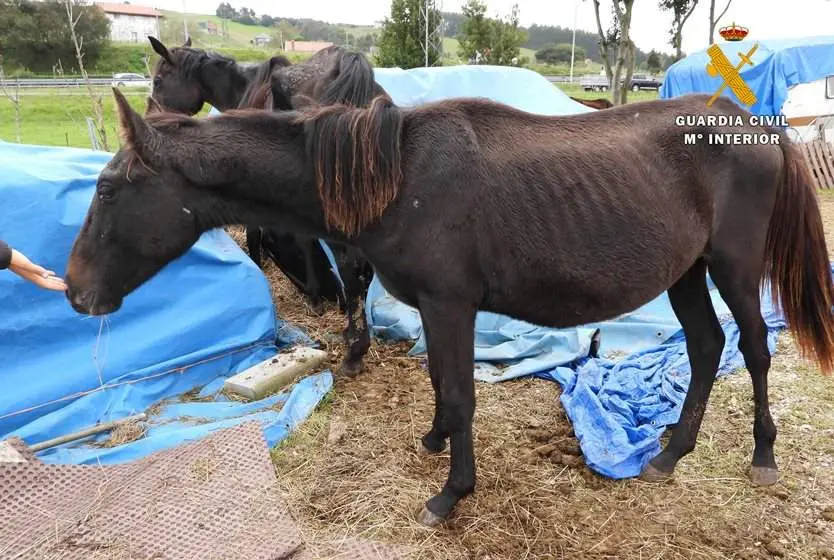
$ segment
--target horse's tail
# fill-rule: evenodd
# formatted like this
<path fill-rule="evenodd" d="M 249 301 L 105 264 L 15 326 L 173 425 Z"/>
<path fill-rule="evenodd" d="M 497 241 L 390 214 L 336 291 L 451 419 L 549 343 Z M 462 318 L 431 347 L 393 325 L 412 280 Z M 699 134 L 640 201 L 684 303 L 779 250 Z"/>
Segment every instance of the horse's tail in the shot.
<path fill-rule="evenodd" d="M 325 105 L 330 105 L 339 103 L 359 107 L 367 107 L 376 95 L 382 93 L 381 88 L 376 84 L 373 67 L 364 54 L 350 51 L 340 51 L 324 79 L 325 84 L 318 96 L 318 103 Z"/>
<path fill-rule="evenodd" d="M 402 179 L 401 160 L 401 137 L 403 125 L 403 114 L 386 94 L 375 98 L 367 108 L 350 107 L 342 104 L 318 106 L 308 113 L 300 112 L 299 119 L 304 122 L 308 155 L 314 167 L 318 190 L 327 227 L 335 227 L 348 236 L 354 236 L 381 216 L 388 205 L 397 197 Z"/>
<path fill-rule="evenodd" d="M 800 153 L 785 134 L 779 131 L 784 160 L 782 181 L 778 188 L 774 209 L 769 225 L 766 241 L 766 264 L 765 275 L 769 279 L 774 302 L 783 312 L 788 328 L 794 335 L 801 354 L 805 357 L 814 357 L 824 374 L 830 375 L 834 366 L 834 316 L 831 309 L 834 304 L 834 289 L 821 216 L 813 179 Z"/>

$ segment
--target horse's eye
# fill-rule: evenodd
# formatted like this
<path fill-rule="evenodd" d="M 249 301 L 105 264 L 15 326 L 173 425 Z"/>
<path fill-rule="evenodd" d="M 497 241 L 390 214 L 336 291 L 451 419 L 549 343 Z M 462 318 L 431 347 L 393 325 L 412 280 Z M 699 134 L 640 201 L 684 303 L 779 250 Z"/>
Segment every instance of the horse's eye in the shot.
<path fill-rule="evenodd" d="M 161 76 L 155 76 L 153 80 L 153 83 L 154 87 L 160 87 L 162 83 L 162 79 Z"/>
<path fill-rule="evenodd" d="M 103 185 L 98 188 L 98 196 L 101 201 L 110 201 L 114 196 L 114 190 L 111 186 Z"/>

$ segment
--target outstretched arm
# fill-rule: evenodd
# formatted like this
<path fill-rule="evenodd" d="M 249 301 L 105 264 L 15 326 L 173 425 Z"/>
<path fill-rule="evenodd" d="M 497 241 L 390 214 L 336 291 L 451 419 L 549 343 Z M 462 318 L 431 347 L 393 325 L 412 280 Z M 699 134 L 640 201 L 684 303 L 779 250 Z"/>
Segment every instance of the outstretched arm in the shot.
<path fill-rule="evenodd" d="M 66 290 L 66 286 L 62 279 L 56 276 L 54 272 L 32 262 L 23 254 L 11 248 L 5 243 L 0 240 L 0 269 L 8 268 L 9 270 L 42 288 L 57 291 L 62 291 Z"/>
<path fill-rule="evenodd" d="M 0 270 L 6 269 L 10 266 L 12 258 L 12 251 L 10 247 L 4 242 L 0 240 Z"/>

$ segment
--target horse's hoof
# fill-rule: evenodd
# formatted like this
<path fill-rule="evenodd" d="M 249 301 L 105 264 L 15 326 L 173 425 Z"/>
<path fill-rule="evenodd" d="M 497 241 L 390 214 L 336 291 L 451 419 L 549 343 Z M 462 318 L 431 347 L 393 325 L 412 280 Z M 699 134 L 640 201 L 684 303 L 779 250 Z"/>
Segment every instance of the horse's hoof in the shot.
<path fill-rule="evenodd" d="M 419 447 L 418 454 L 422 456 L 432 456 L 436 455 L 441 452 L 445 449 L 445 444 L 439 449 L 433 449 L 430 447 L 425 445 L 425 443 L 421 443 Z"/>
<path fill-rule="evenodd" d="M 651 463 L 647 463 L 640 475 L 639 479 L 645 482 L 656 483 L 667 482 L 673 479 L 673 473 L 666 473 L 654 467 Z"/>
<path fill-rule="evenodd" d="M 427 507 L 423 507 L 417 516 L 417 521 L 421 524 L 428 527 L 434 527 L 438 526 L 443 523 L 445 519 L 431 512 Z"/>
<path fill-rule="evenodd" d="M 751 466 L 750 473 L 749 472 L 750 479 L 754 486 L 771 486 L 778 482 L 779 476 L 779 472 L 777 468 Z"/>
<path fill-rule="evenodd" d="M 363 367 L 363 362 L 342 362 L 339 372 L 343 376 L 350 378 L 355 378 L 362 371 Z"/>

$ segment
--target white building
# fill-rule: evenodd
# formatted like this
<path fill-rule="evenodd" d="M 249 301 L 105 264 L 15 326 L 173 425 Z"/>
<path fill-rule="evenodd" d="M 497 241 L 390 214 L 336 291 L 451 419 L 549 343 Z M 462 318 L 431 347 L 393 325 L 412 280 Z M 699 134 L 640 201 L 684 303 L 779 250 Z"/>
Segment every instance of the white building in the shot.
<path fill-rule="evenodd" d="M 104 11 L 111 24 L 111 40 L 115 42 L 123 42 L 142 43 L 147 41 L 147 36 L 160 37 L 160 19 L 164 15 L 151 7 L 143 6 L 126 3 L 113 3 L 95 2 Z"/>

